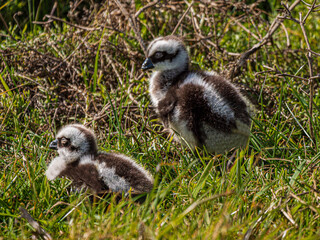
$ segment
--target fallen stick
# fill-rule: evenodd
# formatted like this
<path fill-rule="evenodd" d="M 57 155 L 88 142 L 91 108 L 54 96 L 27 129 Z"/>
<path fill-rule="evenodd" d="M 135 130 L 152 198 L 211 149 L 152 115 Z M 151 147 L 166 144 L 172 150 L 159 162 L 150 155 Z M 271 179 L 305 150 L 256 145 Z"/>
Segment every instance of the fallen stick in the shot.
<path fill-rule="evenodd" d="M 51 235 L 46 232 L 40 225 L 37 221 L 36 222 L 28 212 L 27 210 L 22 207 L 19 208 L 19 209 L 21 213 L 21 217 L 26 219 L 29 223 L 36 231 L 36 233 L 42 237 L 46 240 L 52 240 L 52 239 Z"/>

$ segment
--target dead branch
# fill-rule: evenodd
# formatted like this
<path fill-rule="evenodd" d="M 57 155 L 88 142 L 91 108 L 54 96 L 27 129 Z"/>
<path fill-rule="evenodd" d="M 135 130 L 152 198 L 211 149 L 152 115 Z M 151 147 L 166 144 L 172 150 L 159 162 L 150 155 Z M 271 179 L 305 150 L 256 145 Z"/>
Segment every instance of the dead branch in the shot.
<path fill-rule="evenodd" d="M 280 14 L 279 14 L 273 22 L 270 27 L 268 32 L 267 33 L 259 43 L 255 44 L 252 48 L 241 54 L 240 58 L 239 59 L 232 68 L 228 74 L 230 79 L 232 79 L 240 74 L 241 67 L 243 67 L 246 63 L 250 56 L 258 50 L 269 41 L 269 40 L 281 24 L 282 23 L 285 16 L 286 15 Z M 288 9 L 291 11 L 299 4 L 301 0 L 296 0 Z"/>
<path fill-rule="evenodd" d="M 289 48 L 291 45 L 289 35 L 287 30 L 284 24 L 282 23 L 281 22 L 281 26 L 283 30 L 285 33 L 287 41 L 287 47 Z"/>
<path fill-rule="evenodd" d="M 277 76 L 281 76 L 280 77 L 284 76 L 300 79 L 306 81 L 308 81 L 308 79 L 306 78 L 294 75 L 290 74 L 282 73 L 280 74 L 275 75 Z"/>
<path fill-rule="evenodd" d="M 309 91 L 310 89 L 309 102 L 309 127 L 310 135 L 314 143 L 316 144 L 316 139 L 314 134 L 313 121 L 312 122 L 313 114 L 313 99 L 315 92 L 314 86 L 315 84 L 314 79 L 312 79 L 313 75 L 312 61 L 313 63 L 312 53 L 310 52 L 311 48 L 307 34 L 304 26 L 307 19 L 310 14 L 314 8 L 315 6 L 316 0 L 314 0 L 313 3 L 305 17 L 304 17 L 302 21 L 302 15 L 303 14 L 299 13 L 299 18 L 300 26 L 302 30 L 307 47 L 308 53 L 306 54 L 308 63 L 309 71 L 309 78 L 310 76 L 309 82 L 310 86 Z"/>
<path fill-rule="evenodd" d="M 241 24 L 239 20 L 235 18 L 231 18 L 232 22 L 233 21 L 244 30 L 257 40 L 260 41 L 260 38 L 256 35 L 253 33 L 242 24 Z"/>
<path fill-rule="evenodd" d="M 9 35 L 12 40 L 16 41 L 16 40 L 12 34 L 11 33 L 8 26 L 1 13 L 0 14 L 0 20 L 1 20 Z"/>
<path fill-rule="evenodd" d="M 118 0 L 114 0 L 115 2 L 118 6 L 123 14 L 127 17 L 132 28 L 136 35 L 137 39 L 138 40 L 141 47 L 144 52 L 145 56 L 147 53 L 147 51 L 146 46 L 142 38 L 140 33 L 137 29 L 136 25 L 136 21 L 135 20 L 122 5 Z"/>
<path fill-rule="evenodd" d="M 285 209 L 280 209 L 280 210 L 287 219 L 296 227 L 298 227 L 298 225 L 294 220 L 291 215 L 284 210 Z"/>
<path fill-rule="evenodd" d="M 160 0 L 156 0 L 154 1 L 150 3 L 149 3 L 143 7 L 138 10 L 135 14 L 135 18 L 136 18 L 144 11 L 149 8 L 154 6 L 160 2 Z"/>
<path fill-rule="evenodd" d="M 310 6 L 309 10 L 305 16 L 303 18 L 301 13 L 299 13 L 299 20 L 296 19 L 292 16 L 290 8 L 285 7 L 286 10 L 290 20 L 291 20 L 299 24 L 303 34 L 305 42 L 306 42 L 306 50 L 308 51 L 306 55 L 309 71 L 309 89 L 310 93 L 309 98 L 309 126 L 310 136 L 314 144 L 315 142 L 316 144 L 316 139 L 314 134 L 313 121 L 312 122 L 313 114 L 313 99 L 315 92 L 314 86 L 315 84 L 314 80 L 318 78 L 318 76 L 314 77 L 313 74 L 313 67 L 312 65 L 313 61 L 312 54 L 318 55 L 319 57 L 319 54 L 312 51 L 311 48 L 307 34 L 305 28 L 304 24 L 305 26 L 306 21 L 310 14 L 317 6 L 315 5 L 316 1 L 317 0 L 314 0 L 312 4 L 313 5 L 306 4 L 305 2 L 303 3 L 309 6 Z"/>
<path fill-rule="evenodd" d="M 51 15 L 45 15 L 45 18 L 52 19 L 56 21 L 59 21 L 71 26 L 77 28 L 88 31 L 101 30 L 100 28 L 95 28 L 83 26 L 71 23 L 64 20 L 55 16 Z"/>
<path fill-rule="evenodd" d="M 316 208 L 311 205 L 310 205 L 306 202 L 303 200 L 298 196 L 291 192 L 290 191 L 290 196 L 294 198 L 302 204 L 305 205 L 311 209 L 311 210 L 317 214 L 318 214 L 318 212 Z"/>
<path fill-rule="evenodd" d="M 87 40 L 90 35 L 88 33 L 83 39 L 82 41 L 76 48 L 69 56 L 64 58 L 61 62 L 61 63 L 57 65 L 57 66 L 52 69 L 53 70 L 55 70 L 59 68 L 63 63 L 67 62 L 67 60 L 71 58 L 78 50 Z M 69 63 L 68 65 L 70 65 Z"/>
<path fill-rule="evenodd" d="M 21 217 L 26 219 L 31 226 L 36 230 L 37 234 L 44 238 L 44 239 L 48 240 L 52 240 L 52 239 L 51 235 L 44 230 L 37 221 L 36 222 L 28 212 L 27 210 L 22 207 L 19 208 L 19 209 L 21 213 Z"/>
<path fill-rule="evenodd" d="M 188 7 L 187 9 L 179 20 L 177 24 L 171 34 L 172 35 L 174 35 L 178 28 L 182 22 L 186 15 L 189 11 L 193 4 L 193 1 Z"/>

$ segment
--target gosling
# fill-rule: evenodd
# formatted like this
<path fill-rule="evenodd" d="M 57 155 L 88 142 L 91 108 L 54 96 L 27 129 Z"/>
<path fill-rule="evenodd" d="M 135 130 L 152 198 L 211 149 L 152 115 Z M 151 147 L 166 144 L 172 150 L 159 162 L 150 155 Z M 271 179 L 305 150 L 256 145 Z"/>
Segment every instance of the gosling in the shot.
<path fill-rule="evenodd" d="M 153 73 L 149 81 L 149 91 L 152 103 L 154 106 L 159 117 L 166 128 L 170 129 L 171 133 L 175 135 L 175 139 L 183 139 L 182 143 L 186 143 L 193 148 L 198 147 L 202 148 L 203 146 L 211 153 L 223 153 L 234 148 L 245 147 L 249 139 L 252 113 L 248 100 L 242 95 L 238 89 L 225 78 L 214 72 L 200 71 L 194 71 L 189 69 L 189 56 L 185 46 L 181 39 L 175 36 L 158 37 L 150 43 L 147 50 L 147 57 L 142 66 L 142 70 L 153 69 Z"/>
<path fill-rule="evenodd" d="M 96 194 L 102 194 L 107 192 L 122 193 L 128 193 L 129 191 L 134 194 L 148 193 L 152 190 L 154 180 L 150 173 L 132 159 L 124 155 L 116 153 L 112 153 L 98 152 L 97 147 L 96 138 L 93 132 L 82 125 L 72 124 L 64 127 L 59 131 L 56 138 L 49 146 L 49 147 L 58 151 L 59 156 L 55 158 L 49 165 L 46 174 L 48 180 L 52 180 L 63 176 L 71 179 L 76 187 L 86 187 L 92 190 Z"/>

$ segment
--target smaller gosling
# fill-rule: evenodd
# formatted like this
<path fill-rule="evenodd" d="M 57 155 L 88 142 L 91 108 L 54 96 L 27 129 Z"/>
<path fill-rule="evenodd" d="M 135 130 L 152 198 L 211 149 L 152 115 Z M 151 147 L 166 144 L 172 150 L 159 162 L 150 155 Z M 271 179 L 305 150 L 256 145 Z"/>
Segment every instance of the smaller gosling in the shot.
<path fill-rule="evenodd" d="M 115 153 L 98 152 L 96 140 L 94 133 L 82 125 L 76 124 L 64 126 L 57 134 L 56 140 L 50 143 L 49 147 L 58 151 L 59 156 L 55 158 L 49 165 L 46 174 L 48 180 L 52 180 L 63 176 L 73 180 L 73 184 L 77 187 L 86 187 L 92 190 L 94 194 L 100 194 L 112 192 L 119 193 L 128 193 L 129 191 L 134 194 L 148 193 L 152 190 L 154 181 L 152 175 L 132 159 L 127 156 L 121 154 Z"/>

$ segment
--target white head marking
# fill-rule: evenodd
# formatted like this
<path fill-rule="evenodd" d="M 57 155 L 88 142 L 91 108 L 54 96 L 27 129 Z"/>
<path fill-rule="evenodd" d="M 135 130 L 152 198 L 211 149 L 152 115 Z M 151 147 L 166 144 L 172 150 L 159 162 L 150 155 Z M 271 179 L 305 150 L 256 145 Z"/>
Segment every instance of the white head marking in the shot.
<path fill-rule="evenodd" d="M 63 138 L 68 139 L 71 145 L 66 146 L 62 146 L 58 144 L 58 152 L 60 157 L 64 158 L 67 163 L 75 161 L 79 159 L 83 156 L 91 153 L 96 151 L 96 145 L 94 133 L 88 129 L 81 125 L 74 124 L 72 125 L 68 125 L 63 128 L 58 132 L 57 137 L 58 141 Z"/>
<path fill-rule="evenodd" d="M 188 53 L 183 43 L 176 37 L 172 36 L 167 37 L 161 37 L 156 39 L 151 42 L 148 48 L 148 57 L 151 58 L 154 66 L 154 71 L 158 71 L 177 70 L 178 73 L 188 67 L 189 61 Z M 165 57 L 167 55 L 173 56 L 168 59 L 161 59 L 157 62 L 155 58 L 152 58 L 159 52 L 164 53 Z"/>

